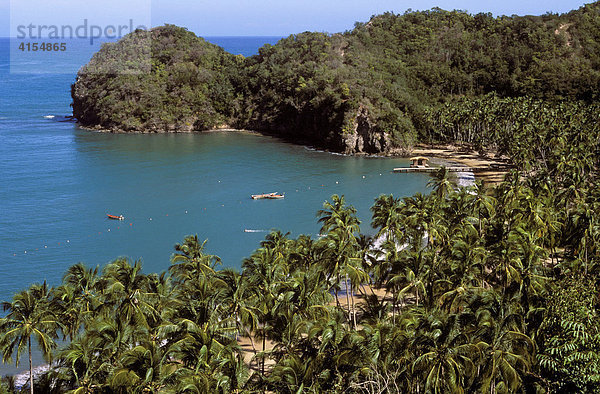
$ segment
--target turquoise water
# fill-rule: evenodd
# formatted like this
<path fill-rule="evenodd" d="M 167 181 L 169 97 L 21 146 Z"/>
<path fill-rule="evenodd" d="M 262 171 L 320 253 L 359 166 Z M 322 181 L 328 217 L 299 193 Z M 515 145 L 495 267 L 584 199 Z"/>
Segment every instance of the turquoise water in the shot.
<path fill-rule="evenodd" d="M 358 210 L 363 232 L 370 233 L 370 205 L 381 192 L 402 196 L 425 191 L 427 176 L 420 174 L 391 174 L 390 169 L 407 163 L 397 159 L 349 157 L 316 151 L 259 135 L 225 132 L 171 135 L 114 135 L 82 130 L 66 118 L 70 113 L 70 85 L 74 80 L 75 73 L 9 74 L 8 41 L 0 40 L 0 194 L 0 300 L 9 300 L 13 293 L 35 282 L 58 283 L 67 267 L 81 260 L 90 266 L 101 265 L 119 256 L 142 259 L 146 273 L 167 270 L 174 244 L 190 233 L 207 240 L 208 251 L 222 257 L 224 267 L 240 267 L 242 259 L 251 254 L 270 229 L 280 229 L 294 237 L 302 233 L 317 235 L 319 228 L 315 215 L 332 193 L 343 194 Z M 251 54 L 264 42 L 274 43 L 276 38 L 221 38 L 214 40 L 238 53 Z M 76 69 L 90 58 L 92 50 L 82 47 L 68 59 L 65 69 Z M 250 194 L 281 191 L 286 197 L 282 200 L 251 200 Z M 105 213 L 125 215 L 125 221 L 109 221 Z M 48 66 L 48 70 L 59 69 L 62 59 Z"/>

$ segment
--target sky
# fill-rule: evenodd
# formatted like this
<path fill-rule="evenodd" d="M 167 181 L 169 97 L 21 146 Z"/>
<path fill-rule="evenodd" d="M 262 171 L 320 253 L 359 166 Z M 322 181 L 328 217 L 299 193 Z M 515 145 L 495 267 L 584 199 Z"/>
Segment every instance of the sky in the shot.
<path fill-rule="evenodd" d="M 284 36 L 305 31 L 316 31 L 334 33 L 352 29 L 356 21 L 367 22 L 371 15 L 390 11 L 403 14 L 407 9 L 424 10 L 438 7 L 448 10 L 458 9 L 473 13 L 490 12 L 494 15 L 539 15 L 547 12 L 562 13 L 578 8 L 589 1 L 561 0 L 534 1 L 530 0 L 394 0 L 228 0 L 120 0 L 111 5 L 110 0 L 78 0 L 0 0 L 0 37 L 15 36 L 15 22 L 33 21 L 37 23 L 74 24 L 90 14 L 99 25 L 121 23 L 121 19 L 133 16 L 138 20 L 157 26 L 167 23 L 183 26 L 201 36 Z"/>

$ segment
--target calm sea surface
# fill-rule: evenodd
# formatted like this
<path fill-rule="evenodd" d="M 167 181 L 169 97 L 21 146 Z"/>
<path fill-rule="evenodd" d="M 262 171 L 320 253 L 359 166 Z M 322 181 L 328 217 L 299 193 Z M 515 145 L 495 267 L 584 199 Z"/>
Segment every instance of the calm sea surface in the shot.
<path fill-rule="evenodd" d="M 60 57 L 47 56 L 39 59 L 33 55 L 9 66 L 9 39 L 0 39 L 0 278 L 0 300 L 9 300 L 13 293 L 35 282 L 59 283 L 67 267 L 81 260 L 91 266 L 102 265 L 119 256 L 142 259 L 145 272 L 159 272 L 167 269 L 174 244 L 181 241 L 185 235 L 196 234 L 202 239 L 208 239 L 207 250 L 222 257 L 224 266 L 239 268 L 244 257 L 249 256 L 270 229 L 280 229 L 294 237 L 303 233 L 317 236 L 319 228 L 315 215 L 332 193 L 343 194 L 358 210 L 362 232 L 371 233 L 369 209 L 375 197 L 385 192 L 403 196 L 426 191 L 427 176 L 420 174 L 391 174 L 392 167 L 407 164 L 402 160 L 379 158 L 349 157 L 321 152 L 258 135 L 220 132 L 185 135 L 114 135 L 82 130 L 64 117 L 71 114 L 70 84 L 74 82 L 76 70 L 88 61 L 94 49 L 86 43 L 70 42 L 68 51 Z M 207 39 L 236 54 L 251 55 L 264 43 L 276 43 L 277 37 L 216 37 Z M 267 192 L 285 192 L 284 200 L 251 200 L 249 195 Z M 106 213 L 125 215 L 125 221 L 107 221 Z M 17 74 L 22 64 L 22 70 L 44 70 L 38 74 Z"/>

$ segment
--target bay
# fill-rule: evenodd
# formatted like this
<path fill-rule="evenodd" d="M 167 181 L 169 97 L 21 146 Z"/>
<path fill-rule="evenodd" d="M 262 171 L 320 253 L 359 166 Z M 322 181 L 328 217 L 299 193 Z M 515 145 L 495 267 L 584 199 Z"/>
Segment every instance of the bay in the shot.
<path fill-rule="evenodd" d="M 10 300 L 14 293 L 36 283 L 58 284 L 68 266 L 81 261 L 90 266 L 103 265 L 120 256 L 143 260 L 144 272 L 160 272 L 168 269 L 174 244 L 193 234 L 207 240 L 207 250 L 220 256 L 225 267 L 240 268 L 243 259 L 251 254 L 271 229 L 279 229 L 293 237 L 303 234 L 319 235 L 316 213 L 332 194 L 345 195 L 347 202 L 357 207 L 363 233 L 372 234 L 369 210 L 375 197 L 383 193 L 405 196 L 426 191 L 427 176 L 423 174 L 392 174 L 392 167 L 407 165 L 407 160 L 372 157 L 351 157 L 322 152 L 269 137 L 249 133 L 223 132 L 148 135 L 99 133 L 82 129 L 70 120 L 70 88 L 77 70 L 98 50 L 82 42 L 69 43 L 70 53 L 59 58 L 33 59 L 23 71 L 47 71 L 16 73 L 20 64 L 10 60 L 10 39 L 0 39 L 0 275 L 0 300 Z M 233 53 L 250 56 L 264 43 L 274 44 L 279 37 L 215 37 L 213 41 Z M 268 192 L 286 193 L 283 200 L 252 200 L 249 195 Z M 108 221 L 106 213 L 124 215 L 125 221 Z M 13 367 L 0 366 L 0 374 L 13 373 Z"/>
<path fill-rule="evenodd" d="M 0 225 L 3 229 L 0 242 L 3 257 L 0 272 L 4 279 L 0 295 L 6 298 L 31 283 L 46 280 L 56 285 L 67 267 L 79 261 L 92 265 L 101 265 L 119 256 L 142 259 L 147 273 L 167 270 L 174 244 L 190 234 L 198 234 L 201 239 L 208 239 L 207 249 L 222 257 L 224 266 L 239 268 L 244 257 L 250 255 L 271 228 L 290 232 L 294 237 L 300 234 L 318 235 L 319 227 L 314 214 L 332 194 L 342 195 L 357 208 L 363 231 L 369 233 L 370 207 L 378 194 L 410 195 L 424 190 L 426 175 L 391 174 L 393 166 L 407 165 L 402 159 L 349 157 L 316 151 L 263 136 L 232 132 L 217 132 L 187 135 L 183 134 L 135 135 L 107 134 L 82 130 L 71 123 L 61 123 L 48 119 L 3 133 L 5 143 L 0 151 L 2 173 L 7 175 L 0 192 L 3 208 Z M 252 200 L 249 195 L 264 192 L 286 193 L 283 200 Z M 113 221 L 106 218 L 107 213 L 125 215 L 125 221 Z"/>

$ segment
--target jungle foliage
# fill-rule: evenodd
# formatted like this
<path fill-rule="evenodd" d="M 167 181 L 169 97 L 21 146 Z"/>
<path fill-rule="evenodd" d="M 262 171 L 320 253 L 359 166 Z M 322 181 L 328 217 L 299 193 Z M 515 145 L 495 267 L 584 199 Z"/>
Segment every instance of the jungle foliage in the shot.
<path fill-rule="evenodd" d="M 323 236 L 315 239 L 302 235 L 294 239 L 276 230 L 268 234 L 258 249 L 243 261 L 241 272 L 219 268 L 220 258 L 208 253 L 197 236 L 189 236 L 175 246 L 168 273 L 144 274 L 140 262 L 120 258 L 99 269 L 79 263 L 68 269 L 60 286 L 33 285 L 2 305 L 7 313 L 0 321 L 0 346 L 5 362 L 28 351 L 30 341 L 37 341 L 52 368 L 34 382 L 41 392 L 110 393 L 165 392 L 349 392 L 359 393 L 532 392 L 591 393 L 600 391 L 600 238 L 598 168 L 583 165 L 580 158 L 563 151 L 561 160 L 549 172 L 541 169 L 525 178 L 513 170 L 499 187 L 486 191 L 479 185 L 457 189 L 443 166 L 430 180 L 431 194 L 399 198 L 387 194 L 377 197 L 372 208 L 373 237 L 362 234 L 356 211 L 342 196 L 333 195 L 316 214 Z"/>
<path fill-rule="evenodd" d="M 600 135 L 597 100 L 600 53 L 599 2 L 562 15 L 497 17 L 438 10 L 379 15 L 343 34 L 305 33 L 291 36 L 247 59 L 234 57 L 179 28 L 168 26 L 130 35 L 118 44 L 106 46 L 79 76 L 74 88 L 74 109 L 81 122 L 133 129 L 151 124 L 159 128 L 187 119 L 199 129 L 224 122 L 320 142 L 348 151 L 348 140 L 368 150 L 383 149 L 388 135 L 390 145 L 426 141 L 461 142 L 507 155 L 516 167 L 497 188 L 456 188 L 444 167 L 431 178 L 432 193 L 400 198 L 383 194 L 373 201 L 370 237 L 343 196 L 333 195 L 316 214 L 323 236 L 316 239 L 273 231 L 243 263 L 241 271 L 219 269 L 220 259 L 208 253 L 196 235 L 176 245 L 168 273 L 144 274 L 139 263 L 120 258 L 100 269 L 77 264 L 68 269 L 60 286 L 33 285 L 3 304 L 6 314 L 0 321 L 0 349 L 6 362 L 28 351 L 31 341 L 37 341 L 52 369 L 33 383 L 42 391 L 87 393 L 120 392 L 334 392 L 363 393 L 528 392 L 589 393 L 600 392 L 600 181 Z M 149 62 L 123 63 L 120 46 L 137 48 L 136 39 L 154 35 Z M 139 102 L 145 95 L 154 95 L 146 105 Z"/>
<path fill-rule="evenodd" d="M 600 84 L 600 3 L 595 2 L 565 14 L 547 14 L 540 16 L 494 16 L 436 9 L 398 15 L 391 13 L 374 16 L 366 23 L 357 23 L 353 30 L 334 34 L 305 32 L 284 38 L 274 46 L 264 45 L 257 55 L 246 58 L 229 54 L 184 29 L 169 25 L 130 34 L 116 44 L 108 44 L 81 70 L 73 87 L 74 114 L 83 125 L 134 131 L 184 131 L 210 129 L 224 124 L 274 133 L 291 139 L 346 152 L 385 152 L 394 147 L 409 147 L 417 141 L 453 141 L 453 136 L 429 121 L 432 113 L 443 112 L 447 106 L 468 105 L 489 116 L 487 107 L 479 103 L 489 95 L 497 96 L 507 113 L 532 99 L 544 106 L 586 105 L 597 101 Z M 477 130 L 479 140 L 494 140 L 495 128 Z"/>

